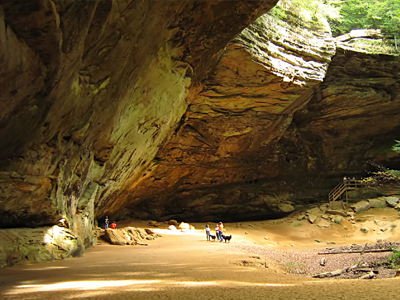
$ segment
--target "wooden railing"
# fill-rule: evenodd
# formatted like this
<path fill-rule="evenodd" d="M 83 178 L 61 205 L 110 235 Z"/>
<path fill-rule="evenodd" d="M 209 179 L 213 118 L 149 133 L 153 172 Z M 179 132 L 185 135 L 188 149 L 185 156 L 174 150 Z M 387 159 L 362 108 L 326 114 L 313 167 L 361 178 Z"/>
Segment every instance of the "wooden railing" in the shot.
<path fill-rule="evenodd" d="M 351 190 L 355 190 L 363 185 L 361 180 L 351 179 L 345 179 L 337 185 L 329 194 L 329 202 L 332 209 L 333 207 L 333 202 L 337 200 L 345 193 L 346 193 L 346 204 L 348 204 L 348 202 L 347 191 Z M 343 209 L 346 209 L 342 198 L 342 203 Z"/>

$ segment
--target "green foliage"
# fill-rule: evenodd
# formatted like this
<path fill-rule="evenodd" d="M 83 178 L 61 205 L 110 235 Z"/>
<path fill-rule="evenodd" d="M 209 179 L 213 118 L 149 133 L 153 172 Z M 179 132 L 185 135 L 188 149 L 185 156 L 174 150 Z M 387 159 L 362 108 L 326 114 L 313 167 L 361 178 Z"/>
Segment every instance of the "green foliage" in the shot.
<path fill-rule="evenodd" d="M 332 4 L 340 10 L 341 19 L 332 19 L 332 28 L 335 36 L 347 33 L 353 29 L 381 29 L 385 34 L 398 37 L 400 34 L 400 1 L 396 0 L 347 0 L 343 1 L 338 1 Z"/>
<path fill-rule="evenodd" d="M 362 180 L 363 184 L 369 186 L 375 185 L 380 183 L 393 184 L 399 187 L 400 183 L 400 170 L 395 170 L 389 169 L 382 165 L 377 163 L 372 162 L 368 162 L 373 166 L 376 167 L 377 171 L 372 172 L 368 172 L 372 175 L 363 179 Z"/>
<path fill-rule="evenodd" d="M 333 36 L 337 36 L 348 33 L 354 29 L 380 29 L 384 36 L 384 39 L 357 38 L 352 40 L 348 45 L 357 50 L 372 53 L 399 54 L 400 48 L 400 0 L 292 0 L 280 0 L 278 3 L 269 13 L 277 19 L 301 27 L 314 29 L 318 29 L 322 24 L 329 22 Z"/>
<path fill-rule="evenodd" d="M 328 19 L 331 25 L 334 36 L 345 34 L 354 29 L 381 29 L 384 34 L 396 37 L 400 36 L 400 0 L 304 0 L 280 0 L 276 6 L 269 13 L 279 19 L 287 21 L 290 15 L 294 15 L 305 21 L 313 22 L 322 19 L 320 18 Z"/>
<path fill-rule="evenodd" d="M 400 251 L 393 249 L 393 254 L 388 258 L 388 262 L 390 265 L 392 269 L 397 269 L 400 265 Z"/>
<path fill-rule="evenodd" d="M 270 14 L 274 16 L 276 18 L 281 20 L 285 20 L 287 17 L 286 11 L 279 5 L 279 2 L 270 12 Z"/>
<path fill-rule="evenodd" d="M 279 19 L 287 21 L 289 20 L 291 15 L 299 18 L 304 21 L 309 22 L 318 22 L 327 18 L 332 19 L 339 18 L 339 8 L 331 4 L 331 0 L 323 1 L 325 0 L 280 0 L 276 6 L 269 13 Z"/>
<path fill-rule="evenodd" d="M 298 227 L 303 225 L 303 223 L 301 222 L 297 222 L 299 223 L 295 223 L 294 222 L 293 227 Z"/>
<path fill-rule="evenodd" d="M 380 39 L 359 38 L 349 41 L 348 44 L 354 49 L 360 51 L 366 51 L 369 53 L 374 53 L 381 54 L 379 53 L 390 54 L 397 54 L 398 52 L 395 47 L 388 42 L 388 40 Z"/>
<path fill-rule="evenodd" d="M 395 143 L 395 144 L 392 148 L 393 151 L 397 153 L 400 153 L 400 141 L 396 140 Z"/>

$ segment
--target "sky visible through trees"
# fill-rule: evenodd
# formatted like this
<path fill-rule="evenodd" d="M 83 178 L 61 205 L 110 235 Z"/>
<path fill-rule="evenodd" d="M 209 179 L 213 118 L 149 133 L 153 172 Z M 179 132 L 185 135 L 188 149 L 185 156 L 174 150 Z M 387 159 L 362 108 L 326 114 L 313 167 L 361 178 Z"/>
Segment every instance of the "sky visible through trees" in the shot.
<path fill-rule="evenodd" d="M 336 36 L 348 33 L 354 29 L 381 29 L 383 34 L 391 38 L 400 38 L 400 0 L 291 0 L 280 0 L 276 10 L 282 9 L 294 12 L 305 18 L 309 17 L 311 21 L 323 17 L 327 18 L 331 24 L 333 36 Z M 282 18 L 283 12 L 272 12 Z"/>

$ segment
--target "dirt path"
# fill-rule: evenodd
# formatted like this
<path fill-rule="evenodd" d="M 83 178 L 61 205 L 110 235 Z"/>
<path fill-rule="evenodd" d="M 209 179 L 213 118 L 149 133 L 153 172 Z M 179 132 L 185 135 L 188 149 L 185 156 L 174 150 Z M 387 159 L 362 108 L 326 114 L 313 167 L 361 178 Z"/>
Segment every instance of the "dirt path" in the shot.
<path fill-rule="evenodd" d="M 268 268 L 246 267 L 231 263 L 250 258 L 251 254 L 238 254 L 234 249 L 242 243 L 253 243 L 265 235 L 263 226 L 275 226 L 277 232 L 269 231 L 272 240 L 278 238 L 279 224 L 275 225 L 252 222 L 248 224 L 226 224 L 234 236 L 231 243 L 207 242 L 203 233 L 197 232 L 186 234 L 167 235 L 149 242 L 149 246 L 115 246 L 104 244 L 96 245 L 87 251 L 84 257 L 27 266 L 18 266 L 0 270 L 0 299 L 114 299 L 214 299 L 298 299 L 330 299 L 334 300 L 367 298 L 372 299 L 400 299 L 400 278 L 380 280 L 324 280 L 285 274 L 273 263 L 267 262 Z M 274 248 L 285 247 L 283 240 Z M 272 247 L 273 241 L 263 239 Z"/>

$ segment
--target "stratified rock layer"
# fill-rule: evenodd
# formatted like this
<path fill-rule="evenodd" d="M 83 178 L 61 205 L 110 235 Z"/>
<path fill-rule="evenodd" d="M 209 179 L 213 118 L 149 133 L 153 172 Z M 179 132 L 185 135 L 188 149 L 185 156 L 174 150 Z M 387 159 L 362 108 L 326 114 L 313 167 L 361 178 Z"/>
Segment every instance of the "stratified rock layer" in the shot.
<path fill-rule="evenodd" d="M 91 246 L 95 221 L 99 217 L 118 211 L 137 184 L 154 166 L 152 162 L 162 143 L 173 134 L 187 108 L 188 100 L 196 91 L 195 87 L 215 63 L 226 44 L 253 20 L 271 8 L 278 1 L 167 1 L 147 0 L 105 1 L 57 1 L 45 0 L 17 1 L 5 0 L 0 2 L 0 83 L 2 88 L 0 98 L 0 227 L 31 227 L 57 224 L 62 218 L 76 237 L 79 247 Z"/>
<path fill-rule="evenodd" d="M 398 56 L 361 53 L 347 49 L 336 49 L 327 26 L 322 21 L 321 25 L 302 23 L 299 19 L 292 26 L 269 16 L 262 16 L 227 47 L 213 73 L 203 84 L 201 92 L 191 103 L 179 131 L 157 156 L 158 169 L 138 186 L 131 201 L 132 215 L 139 218 L 226 221 L 260 218 L 277 218 L 311 203 L 328 201 L 328 194 L 344 176 L 364 176 L 370 159 L 400 168 L 399 159 L 394 157 L 391 147 L 398 136 L 400 104 L 399 77 L 400 60 Z"/>
<path fill-rule="evenodd" d="M 292 127 L 295 112 L 305 107 L 312 97 L 316 85 L 322 82 L 335 50 L 329 27 L 323 24 L 313 30 L 280 21 L 271 16 L 264 15 L 236 38 L 226 49 L 212 75 L 203 84 L 201 92 L 191 103 L 179 131 L 158 155 L 159 165 L 153 174 L 136 189 L 134 202 L 142 201 L 141 210 L 136 207 L 132 210 L 137 217 L 202 219 L 213 220 L 221 219 L 228 220 L 252 218 L 268 218 L 281 216 L 294 210 L 294 202 L 299 199 L 293 194 L 296 190 L 288 188 L 285 181 L 293 177 L 292 172 L 300 168 L 307 170 L 313 162 L 312 151 L 304 145 L 297 129 Z"/>

